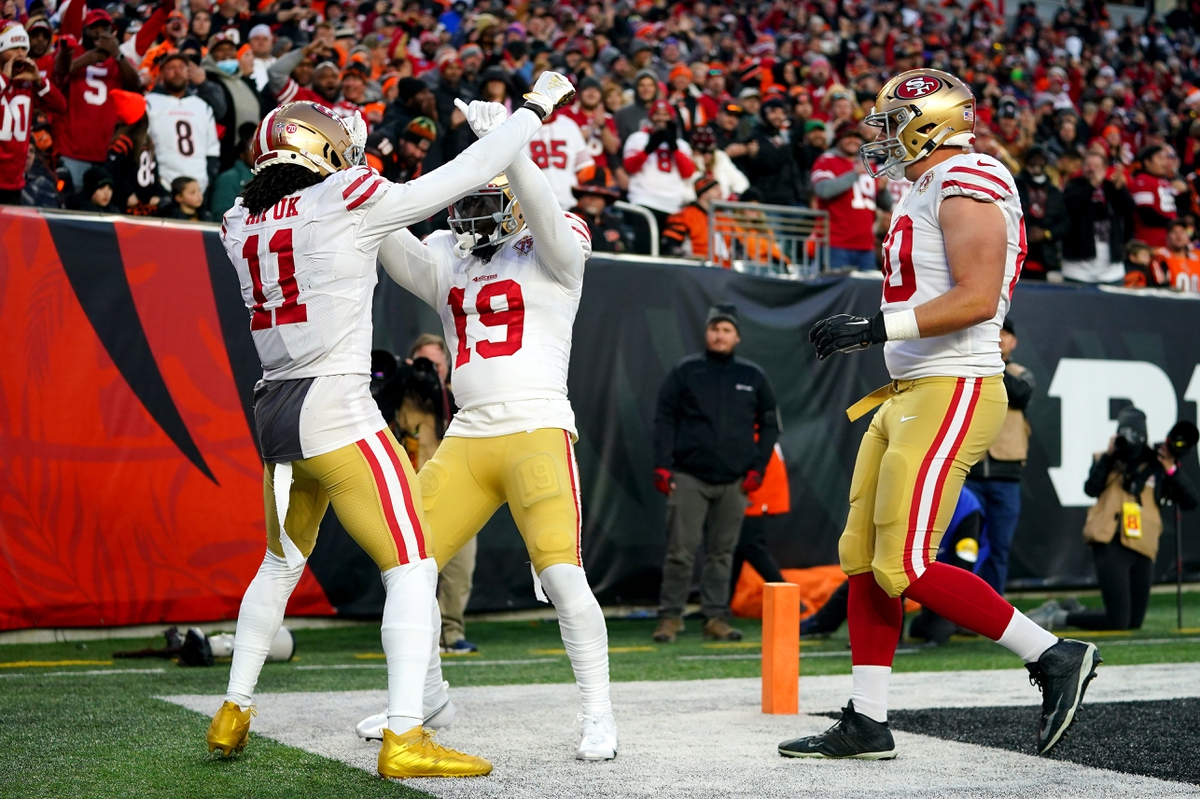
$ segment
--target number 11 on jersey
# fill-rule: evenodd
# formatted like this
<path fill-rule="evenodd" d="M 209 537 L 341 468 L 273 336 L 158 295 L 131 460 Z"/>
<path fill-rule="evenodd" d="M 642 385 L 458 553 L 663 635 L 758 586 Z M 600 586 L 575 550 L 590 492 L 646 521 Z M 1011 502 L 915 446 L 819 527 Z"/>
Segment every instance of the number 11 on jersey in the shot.
<path fill-rule="evenodd" d="M 252 309 L 251 331 L 267 329 L 273 326 L 307 322 L 307 307 L 298 301 L 299 292 L 295 271 L 291 228 L 283 228 L 276 231 L 269 240 L 266 255 L 275 255 L 277 260 L 277 282 L 283 296 L 283 303 L 273 311 L 265 309 L 267 298 L 264 290 L 270 287 L 270 282 L 264 282 L 259 251 L 260 237 L 257 233 L 249 236 L 244 243 L 242 255 L 247 261 L 255 304 Z"/>

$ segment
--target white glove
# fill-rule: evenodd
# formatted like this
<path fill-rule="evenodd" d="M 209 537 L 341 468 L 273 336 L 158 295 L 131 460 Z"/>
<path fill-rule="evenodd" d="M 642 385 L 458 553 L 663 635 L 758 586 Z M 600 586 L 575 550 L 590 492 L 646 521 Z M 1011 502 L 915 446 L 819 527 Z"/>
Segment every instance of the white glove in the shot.
<path fill-rule="evenodd" d="M 499 103 L 480 101 L 472 101 L 469 106 L 460 99 L 456 98 L 453 103 L 464 116 L 472 131 L 481 139 L 497 128 L 507 119 L 508 113 L 504 105 Z"/>
<path fill-rule="evenodd" d="M 543 119 L 571 101 L 576 93 L 575 89 L 563 75 L 550 71 L 544 71 L 537 80 L 531 91 L 523 95 L 526 102 L 525 107 L 535 111 Z"/>
<path fill-rule="evenodd" d="M 356 110 L 353 117 L 344 120 L 350 136 L 353 153 L 350 156 L 355 166 L 364 163 L 365 147 L 368 135 L 367 126 L 360 113 Z"/>

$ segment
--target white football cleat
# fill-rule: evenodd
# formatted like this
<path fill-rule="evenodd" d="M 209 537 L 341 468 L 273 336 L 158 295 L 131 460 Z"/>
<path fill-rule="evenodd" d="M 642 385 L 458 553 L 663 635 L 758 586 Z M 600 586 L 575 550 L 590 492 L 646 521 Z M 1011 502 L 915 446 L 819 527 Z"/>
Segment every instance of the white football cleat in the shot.
<path fill-rule="evenodd" d="M 614 717 L 611 712 L 600 715 L 591 716 L 580 714 L 577 720 L 582 722 L 582 737 L 576 755 L 577 760 L 592 761 L 612 760 L 616 757 L 618 745 L 618 735 Z"/>
<path fill-rule="evenodd" d="M 457 708 L 448 697 L 441 706 L 427 715 L 423 723 L 424 728 L 437 730 L 448 729 L 453 722 L 457 714 Z M 383 731 L 387 728 L 388 722 L 386 710 L 385 712 L 372 715 L 360 721 L 356 727 L 356 733 L 362 739 L 367 741 L 383 739 Z"/>

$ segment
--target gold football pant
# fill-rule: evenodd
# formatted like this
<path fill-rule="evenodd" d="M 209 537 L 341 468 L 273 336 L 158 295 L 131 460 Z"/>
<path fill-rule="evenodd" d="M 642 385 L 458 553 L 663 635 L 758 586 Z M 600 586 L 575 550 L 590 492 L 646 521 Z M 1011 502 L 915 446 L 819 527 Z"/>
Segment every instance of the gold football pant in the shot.
<path fill-rule="evenodd" d="M 878 584 L 892 597 L 899 597 L 934 561 L 969 469 L 983 456 L 998 434 L 1008 406 L 1001 375 L 985 378 L 931 377 L 893 383 L 893 394 L 880 406 L 860 444 L 851 485 L 849 514 L 839 545 L 841 567 L 849 576 L 872 571 Z"/>
<path fill-rule="evenodd" d="M 581 523 L 578 474 L 570 435 L 562 429 L 547 428 L 487 438 L 445 437 L 434 456 L 420 470 L 419 477 L 429 536 L 440 569 L 479 531 L 498 508 L 507 502 L 536 572 L 558 563 L 582 566 L 580 548 Z"/>
<path fill-rule="evenodd" d="M 290 538 L 307 559 L 315 545 L 320 522 L 330 503 L 342 525 L 382 571 L 433 555 L 432 545 L 428 538 L 420 493 L 414 489 L 416 479 L 407 455 L 387 428 L 354 443 L 325 454 L 292 462 L 293 476 L 285 527 Z M 269 551 L 283 558 L 273 490 L 274 464 L 267 464 L 264 473 L 264 498 Z"/>

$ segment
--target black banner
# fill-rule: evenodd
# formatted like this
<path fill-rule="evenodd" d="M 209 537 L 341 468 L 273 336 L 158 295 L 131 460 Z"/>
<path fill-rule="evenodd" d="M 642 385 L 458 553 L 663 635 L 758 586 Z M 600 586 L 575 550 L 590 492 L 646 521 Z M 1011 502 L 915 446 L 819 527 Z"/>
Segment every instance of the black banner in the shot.
<path fill-rule="evenodd" d="M 605 603 L 655 603 L 665 543 L 665 499 L 652 488 L 652 419 L 659 386 L 673 363 L 702 347 L 706 308 L 715 301 L 735 302 L 742 317 L 740 355 L 763 366 L 779 397 L 792 498 L 792 513 L 768 520 L 769 544 L 782 567 L 800 568 L 837 562 L 837 539 L 846 516 L 849 485 L 858 443 L 871 417 L 851 425 L 843 412 L 851 403 L 888 380 L 881 349 L 817 362 L 805 335 L 815 320 L 839 311 L 871 316 L 879 307 L 879 279 L 836 276 L 803 283 L 748 276 L 724 270 L 596 257 L 590 262 L 574 337 L 569 389 L 581 432 L 578 447 L 584 499 L 584 558 L 594 590 Z M 1024 508 L 1013 548 L 1010 586 L 1085 585 L 1094 579 L 1090 556 L 1080 537 L 1088 500 L 1081 492 L 1092 452 L 1106 447 L 1118 409 L 1131 401 L 1147 412 L 1151 438 L 1159 441 L 1178 417 L 1195 420 L 1200 391 L 1200 302 L 1179 297 L 1029 283 L 1018 286 L 1011 315 L 1020 339 L 1013 359 L 1032 370 L 1039 384 L 1028 414 L 1033 433 L 1023 492 Z M 534 605 L 527 554 L 507 512 L 502 509 L 481 534 L 472 612 Z M 401 353 L 420 331 L 442 332 L 434 312 L 382 276 L 376 302 L 376 344 Z M 1184 516 L 1185 564 L 1191 572 L 1200 570 L 1200 517 Z M 378 612 L 378 601 L 340 603 L 333 575 L 318 574 L 338 612 Z M 324 531 L 318 550 L 337 547 L 337 570 L 365 557 Z M 1168 518 L 1159 559 L 1160 577 L 1174 564 L 1173 522 Z M 1184 467 L 1193 480 L 1200 482 L 1194 454 Z"/>

